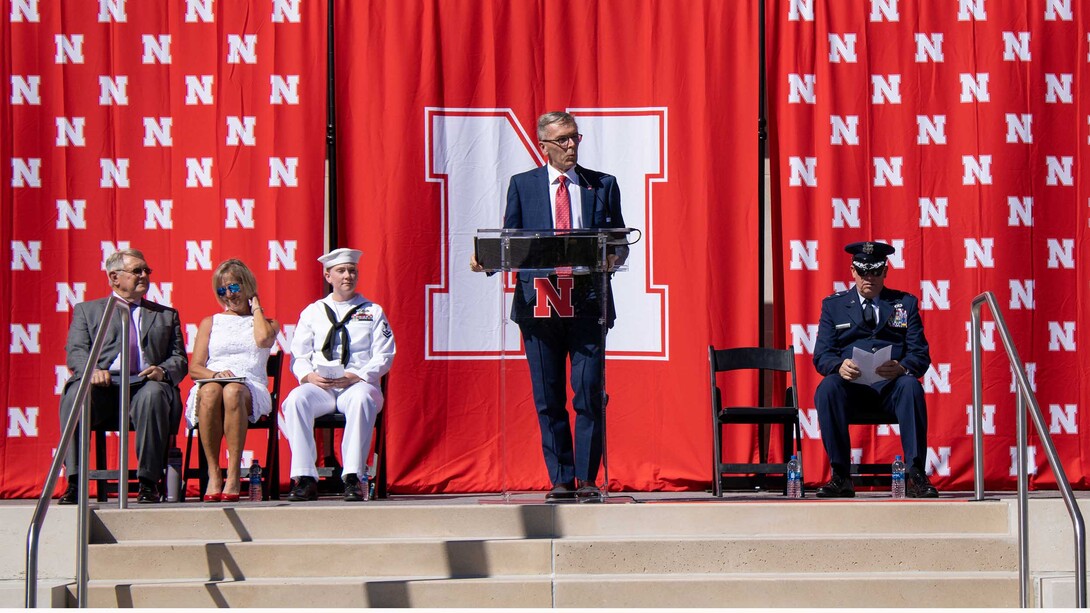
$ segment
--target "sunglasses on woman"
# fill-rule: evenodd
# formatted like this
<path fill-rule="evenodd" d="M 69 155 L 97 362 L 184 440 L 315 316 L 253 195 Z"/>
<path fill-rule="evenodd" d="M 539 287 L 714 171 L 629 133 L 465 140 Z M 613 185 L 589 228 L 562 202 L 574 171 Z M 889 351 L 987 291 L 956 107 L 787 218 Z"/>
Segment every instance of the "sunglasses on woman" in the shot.
<path fill-rule="evenodd" d="M 216 289 L 217 296 L 224 297 L 229 292 L 232 294 L 236 294 L 240 292 L 241 288 L 239 283 L 232 283 L 224 287 L 220 287 Z"/>

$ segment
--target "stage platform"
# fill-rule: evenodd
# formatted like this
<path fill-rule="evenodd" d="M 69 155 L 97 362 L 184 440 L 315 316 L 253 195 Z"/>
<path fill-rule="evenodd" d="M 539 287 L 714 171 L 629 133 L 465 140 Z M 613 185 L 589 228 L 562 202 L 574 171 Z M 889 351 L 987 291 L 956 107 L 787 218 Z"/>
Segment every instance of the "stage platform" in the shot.
<path fill-rule="evenodd" d="M 519 493 L 508 502 L 498 495 L 399 496 L 363 503 L 346 503 L 332 496 L 310 503 L 277 502 L 218 504 L 191 502 L 117 509 L 115 501 L 97 508 L 92 519 L 89 604 L 102 607 L 284 607 L 785 607 L 1015 607 L 1019 601 L 1016 497 L 1007 491 L 976 503 L 967 492 L 944 493 L 938 500 L 893 501 L 882 491 L 861 493 L 855 500 L 787 500 L 777 493 L 730 493 L 720 500 L 706 493 L 624 493 L 605 504 L 545 504 L 543 492 Z M 1055 492 L 1035 492 L 1031 501 L 1030 561 L 1032 606 L 1073 606 L 1073 544 L 1067 512 Z M 71 507 L 52 507 L 41 557 L 42 606 L 71 604 L 70 581 L 74 571 L 75 512 Z M 1 501 L 0 544 L 13 553 L 0 563 L 0 606 L 22 606 L 26 528 L 32 506 L 31 501 Z M 1080 507 L 1090 506 L 1090 496 L 1080 492 Z"/>

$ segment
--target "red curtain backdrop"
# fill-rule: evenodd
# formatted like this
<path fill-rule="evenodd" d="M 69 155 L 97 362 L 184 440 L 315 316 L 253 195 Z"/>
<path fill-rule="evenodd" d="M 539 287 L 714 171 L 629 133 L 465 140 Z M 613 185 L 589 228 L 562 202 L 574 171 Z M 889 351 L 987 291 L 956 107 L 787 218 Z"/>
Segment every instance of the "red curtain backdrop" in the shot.
<path fill-rule="evenodd" d="M 1087 342 L 1086 254 L 1088 113 L 1080 102 L 1087 91 L 1088 40 L 1085 4 L 1068 0 L 916 3 L 894 0 L 848 3 L 826 0 L 776 0 L 769 3 L 768 40 L 774 200 L 778 222 L 778 333 L 809 363 L 823 296 L 852 285 L 845 243 L 870 239 L 890 242 L 898 248 L 886 284 L 918 295 L 934 365 L 924 378 L 929 412 L 928 470 L 939 489 L 971 488 L 973 472 L 971 425 L 972 382 L 968 328 L 971 300 L 982 291 L 994 291 L 1031 380 L 1068 476 L 1079 486 L 1087 485 L 1083 461 L 1089 447 L 1079 439 L 1086 420 L 1078 409 L 1087 404 L 1087 358 L 1075 351 Z M 984 338 L 985 486 L 1008 489 L 1014 485 L 1015 406 L 1011 372 L 991 316 L 986 314 Z M 808 482 L 828 477 L 828 469 L 813 408 L 813 394 L 820 377 L 809 367 L 800 369 L 804 404 Z M 867 461 L 892 461 L 900 440 L 886 428 L 858 427 L 851 439 Z M 1043 447 L 1032 437 L 1033 485 L 1054 485 Z"/>
<path fill-rule="evenodd" d="M 57 408 L 66 373 L 64 347 L 73 304 L 109 293 L 103 265 L 106 256 L 121 245 L 143 250 L 154 273 L 150 299 L 179 309 L 190 351 L 199 321 L 220 309 L 212 291 L 211 272 L 224 258 L 239 257 L 255 271 L 266 312 L 286 324 L 280 346 L 286 347 L 300 309 L 322 292 L 321 269 L 314 258 L 322 252 L 323 225 L 326 10 L 324 3 L 294 0 L 155 2 L 61 2 L 57 0 L 0 1 L 0 32 L 4 90 L 0 105 L 0 261 L 7 263 L 0 291 L 5 308 L 0 313 L 0 395 L 4 417 L 0 440 L 0 497 L 37 496 L 59 436 Z M 247 446 L 264 463 L 263 431 L 252 434 Z"/>
<path fill-rule="evenodd" d="M 501 276 L 472 275 L 467 268 L 475 229 L 500 227 L 509 176 L 542 165 L 536 146 L 535 121 L 540 112 L 568 109 L 576 116 L 584 135 L 580 163 L 618 176 L 626 223 L 643 231 L 627 270 L 615 276 L 619 319 L 609 338 L 607 366 L 609 475 L 612 487 L 638 490 L 706 488 L 711 480 L 711 441 L 707 383 L 707 345 L 758 345 L 758 163 L 756 143 L 758 26 L 756 4 L 710 0 L 691 2 L 542 0 L 534 2 L 338 3 L 336 16 L 340 245 L 362 248 L 361 291 L 387 308 L 398 342 L 387 407 L 391 488 L 396 492 L 487 491 L 548 488 L 526 366 L 514 330 L 500 336 Z M 750 433 L 738 433 L 750 449 Z"/>

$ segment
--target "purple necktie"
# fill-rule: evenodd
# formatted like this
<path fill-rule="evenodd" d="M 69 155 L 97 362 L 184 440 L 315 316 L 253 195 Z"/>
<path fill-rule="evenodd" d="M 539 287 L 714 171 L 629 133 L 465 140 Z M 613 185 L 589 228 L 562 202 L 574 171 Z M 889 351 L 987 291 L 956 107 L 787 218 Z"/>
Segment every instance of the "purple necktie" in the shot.
<path fill-rule="evenodd" d="M 137 374 L 140 370 L 139 347 L 138 331 L 136 325 L 135 312 L 139 305 L 131 303 L 129 305 L 130 313 L 129 330 L 129 364 L 130 374 Z"/>

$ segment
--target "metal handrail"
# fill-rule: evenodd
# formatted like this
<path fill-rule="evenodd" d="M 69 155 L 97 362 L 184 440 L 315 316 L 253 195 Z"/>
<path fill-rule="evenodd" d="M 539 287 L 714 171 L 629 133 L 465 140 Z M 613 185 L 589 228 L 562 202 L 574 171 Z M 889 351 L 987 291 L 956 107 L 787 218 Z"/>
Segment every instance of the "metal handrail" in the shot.
<path fill-rule="evenodd" d="M 88 576 L 87 569 L 89 534 L 88 469 L 90 433 L 90 403 L 88 398 L 91 376 L 98 362 L 107 330 L 115 310 L 128 311 L 128 303 L 117 296 L 111 296 L 91 347 L 77 391 L 74 405 L 63 430 L 41 494 L 38 500 L 28 529 L 27 542 L 25 603 L 27 608 L 37 608 L 37 587 L 38 553 L 40 534 L 52 497 L 60 469 L 75 432 L 76 424 L 80 424 L 80 457 L 77 544 L 77 606 L 85 608 Z M 119 507 L 126 508 L 127 490 L 127 440 L 130 403 L 129 394 L 120 393 L 121 440 L 119 458 L 120 469 L 119 482 Z M 120 364 L 129 364 L 129 325 L 121 325 Z M 129 386 L 129 369 L 122 367 L 120 375 L 120 389 L 127 390 Z"/>
<path fill-rule="evenodd" d="M 1076 606 L 1083 609 L 1087 607 L 1086 553 L 1085 524 L 1033 390 L 993 292 L 984 292 L 972 300 L 971 344 L 973 384 L 974 450 L 974 500 L 983 500 L 983 416 L 982 407 L 983 385 L 982 381 L 981 308 L 986 300 L 994 318 L 1009 360 L 1013 368 L 1018 390 L 1016 405 L 1017 419 L 1018 510 L 1019 516 L 1020 590 L 1021 608 L 1028 607 L 1029 576 L 1028 541 L 1028 477 L 1026 464 L 1027 448 L 1026 410 L 1028 405 L 1041 442 L 1045 449 L 1051 468 L 1073 524 L 1075 551 Z"/>

